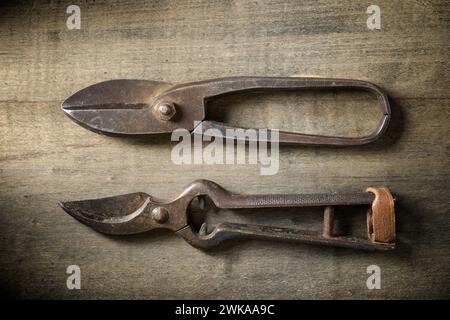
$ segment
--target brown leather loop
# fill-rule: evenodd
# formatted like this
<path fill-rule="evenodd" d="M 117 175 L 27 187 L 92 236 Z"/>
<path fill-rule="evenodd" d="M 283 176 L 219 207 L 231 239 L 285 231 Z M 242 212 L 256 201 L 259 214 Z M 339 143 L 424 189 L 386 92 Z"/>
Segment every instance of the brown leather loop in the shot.
<path fill-rule="evenodd" d="M 375 198 L 372 204 L 372 208 L 368 212 L 367 216 L 368 238 L 373 242 L 381 242 L 390 243 L 395 242 L 395 217 L 394 200 L 389 189 L 385 187 L 381 188 L 367 188 L 366 191 L 374 194 Z"/>

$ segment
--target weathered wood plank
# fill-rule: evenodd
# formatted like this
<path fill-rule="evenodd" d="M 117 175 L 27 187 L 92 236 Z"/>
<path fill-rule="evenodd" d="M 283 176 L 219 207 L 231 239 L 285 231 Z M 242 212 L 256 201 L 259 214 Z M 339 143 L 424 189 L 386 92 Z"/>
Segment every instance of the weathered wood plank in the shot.
<path fill-rule="evenodd" d="M 89 1 L 81 3 L 82 30 L 69 32 L 65 25 L 65 3 L 49 2 L 1 4 L 0 21 L 0 285 L 4 294 L 26 298 L 441 298 L 449 298 L 450 257 L 449 208 L 450 165 L 449 160 L 449 51 L 448 36 L 449 8 L 444 1 L 378 1 L 382 11 L 382 31 L 369 32 L 365 26 L 367 2 L 355 1 L 280 1 L 244 1 L 180 2 Z M 106 137 L 94 134 L 74 124 L 58 110 L 61 100 L 75 90 L 98 81 L 115 78 L 137 78 L 183 82 L 232 75 L 307 75 L 367 79 L 381 85 L 392 97 L 393 119 L 387 135 L 373 145 L 351 148 L 280 147 L 280 171 L 274 176 L 260 176 L 258 165 L 175 165 L 170 161 L 171 143 L 163 139 L 148 141 Z M 232 191 L 244 193 L 305 193 L 360 190 L 370 185 L 388 185 L 397 195 L 400 249 L 389 253 L 367 253 L 294 244 L 248 241 L 233 243 L 211 252 L 198 251 L 172 234 L 162 231 L 133 237 L 115 238 L 96 233 L 65 214 L 56 203 L 61 200 L 92 198 L 143 190 L 158 197 L 173 197 L 187 184 L 197 178 L 212 179 Z M 215 102 L 212 114 L 218 116 L 226 108 L 226 119 L 238 124 L 272 125 L 301 130 L 322 130 L 321 123 L 310 120 L 320 112 L 325 118 L 326 130 L 343 133 L 349 127 L 360 133 L 373 125 L 374 108 L 361 97 L 342 94 L 324 94 L 322 103 L 314 104 L 316 94 L 274 94 L 259 97 L 252 95 Z M 67 290 L 65 268 L 71 264 L 80 265 L 82 272 L 82 290 Z M 366 269 L 371 263 L 382 267 L 382 290 L 368 290 Z M 310 214 L 299 220 L 294 212 L 284 212 L 279 223 L 307 228 L 318 222 Z M 258 218 L 260 223 L 274 222 L 268 214 Z"/>

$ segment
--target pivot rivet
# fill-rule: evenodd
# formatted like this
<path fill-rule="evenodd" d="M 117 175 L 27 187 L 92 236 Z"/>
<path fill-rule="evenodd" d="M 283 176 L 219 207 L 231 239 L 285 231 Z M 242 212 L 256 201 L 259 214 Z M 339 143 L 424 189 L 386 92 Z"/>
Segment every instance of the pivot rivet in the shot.
<path fill-rule="evenodd" d="M 159 223 L 164 223 L 168 220 L 169 216 L 169 214 L 168 210 L 162 207 L 156 207 L 151 211 L 151 215 L 154 220 Z"/>
<path fill-rule="evenodd" d="M 164 102 L 157 104 L 155 110 L 158 117 L 162 120 L 167 121 L 171 119 L 175 114 L 176 113 L 176 109 L 174 104 L 169 102 Z"/>

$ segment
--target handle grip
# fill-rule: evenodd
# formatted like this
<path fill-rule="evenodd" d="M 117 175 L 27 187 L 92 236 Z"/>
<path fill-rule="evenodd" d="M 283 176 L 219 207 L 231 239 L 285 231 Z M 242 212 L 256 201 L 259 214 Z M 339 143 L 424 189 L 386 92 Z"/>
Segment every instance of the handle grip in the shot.
<path fill-rule="evenodd" d="M 201 82 L 189 85 L 189 90 L 197 90 L 197 96 L 202 97 L 203 108 L 205 108 L 205 101 L 217 97 L 229 94 L 251 91 L 265 90 L 270 89 L 294 90 L 298 89 L 337 88 L 349 88 L 365 90 L 375 94 L 379 102 L 383 115 L 377 127 L 373 132 L 366 136 L 358 137 L 348 137 L 317 135 L 280 131 L 278 138 L 279 143 L 292 144 L 317 145 L 360 145 L 369 143 L 377 139 L 386 131 L 391 115 L 390 107 L 387 95 L 381 91 L 379 87 L 367 81 L 344 79 L 284 77 L 232 77 Z M 237 128 L 215 121 L 203 120 L 202 127 L 197 126 L 192 133 L 205 135 L 211 137 L 226 137 L 227 129 L 246 130 L 243 128 Z M 260 140 L 259 129 L 255 129 L 258 134 L 251 136 L 235 137 L 232 139 L 251 141 L 256 141 Z M 272 139 L 272 132 L 269 133 L 268 141 Z M 208 130 L 206 134 L 202 131 Z"/>
<path fill-rule="evenodd" d="M 352 205 L 357 205 L 372 204 L 376 196 L 369 190 L 366 192 L 342 193 L 320 194 L 269 194 L 245 195 L 231 193 L 213 181 L 203 179 L 199 179 L 191 183 L 180 196 L 179 199 L 187 197 L 189 201 L 198 196 L 208 196 L 218 208 L 227 209 L 252 208 L 300 207 L 317 206 Z"/>
<path fill-rule="evenodd" d="M 395 248 L 395 243 L 389 243 L 375 242 L 363 239 L 347 237 L 327 237 L 317 232 L 313 232 L 298 230 L 287 228 L 282 228 L 266 226 L 244 224 L 228 223 L 221 223 L 216 227 L 212 233 L 202 236 L 199 235 L 189 226 L 177 231 L 177 234 L 182 237 L 193 246 L 206 249 L 216 246 L 227 240 L 239 238 L 249 238 L 265 240 L 285 241 L 332 246 L 360 249 L 367 250 L 389 250 Z"/>
<path fill-rule="evenodd" d="M 270 195 L 239 195 L 230 193 L 215 183 L 205 180 L 200 180 L 193 183 L 185 192 L 191 196 L 208 195 L 218 208 L 247 208 L 288 207 L 298 207 L 321 206 L 325 207 L 324 214 L 323 228 L 322 233 L 267 226 L 230 223 L 221 223 L 209 234 L 205 235 L 195 231 L 189 224 L 176 232 L 193 246 L 207 248 L 215 246 L 226 240 L 242 237 L 246 237 L 270 240 L 294 241 L 317 244 L 371 250 L 387 250 L 395 248 L 395 220 L 394 199 L 388 188 L 369 188 L 364 192 L 349 194 Z M 339 205 L 361 205 L 363 204 L 371 204 L 367 217 L 368 238 L 364 239 L 349 237 L 333 236 L 333 207 Z"/>

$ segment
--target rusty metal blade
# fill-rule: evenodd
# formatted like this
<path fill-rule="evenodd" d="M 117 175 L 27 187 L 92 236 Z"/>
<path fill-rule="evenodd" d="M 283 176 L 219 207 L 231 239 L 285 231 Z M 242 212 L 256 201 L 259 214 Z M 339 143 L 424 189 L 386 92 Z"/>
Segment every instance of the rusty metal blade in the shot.
<path fill-rule="evenodd" d="M 164 82 L 144 80 L 130 80 L 122 79 L 102 82 L 89 86 L 73 94 L 64 101 L 61 106 L 62 110 L 73 120 L 82 126 L 95 132 L 110 135 L 139 135 L 163 133 L 170 133 L 173 129 L 163 122 L 156 118 L 150 109 L 150 105 L 153 99 L 160 93 L 172 86 Z"/>
<path fill-rule="evenodd" d="M 142 193 L 133 193 L 129 194 L 105 198 L 89 200 L 62 202 L 59 203 L 64 210 L 73 217 L 85 224 L 100 232 L 108 234 L 132 234 L 144 232 L 154 228 L 153 220 L 148 218 L 149 214 L 147 209 L 152 200 L 149 195 Z"/>

